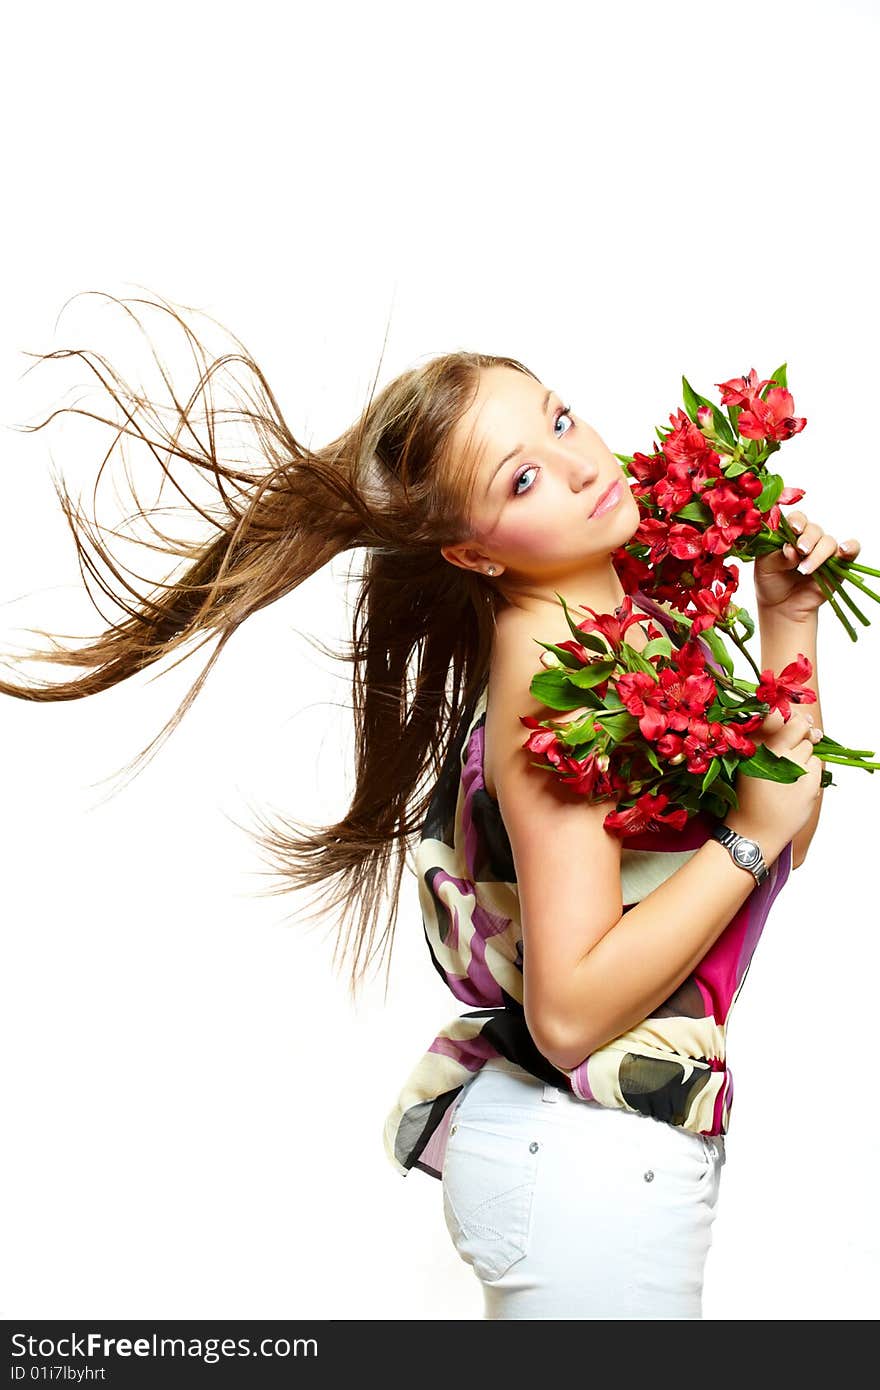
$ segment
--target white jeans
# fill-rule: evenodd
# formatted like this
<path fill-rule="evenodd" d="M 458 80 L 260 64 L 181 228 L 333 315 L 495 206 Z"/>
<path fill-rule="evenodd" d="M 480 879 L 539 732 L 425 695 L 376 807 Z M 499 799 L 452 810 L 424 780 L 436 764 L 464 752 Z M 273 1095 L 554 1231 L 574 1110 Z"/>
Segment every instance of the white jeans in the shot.
<path fill-rule="evenodd" d="M 645 1115 L 581 1100 L 514 1067 L 511 1073 L 484 1066 L 454 1102 L 442 1180 L 444 1218 L 457 1253 L 473 1269 L 482 1286 L 486 1319 L 701 1319 L 704 1265 L 711 1242 L 725 1152 L 724 1136 L 702 1136 Z"/>

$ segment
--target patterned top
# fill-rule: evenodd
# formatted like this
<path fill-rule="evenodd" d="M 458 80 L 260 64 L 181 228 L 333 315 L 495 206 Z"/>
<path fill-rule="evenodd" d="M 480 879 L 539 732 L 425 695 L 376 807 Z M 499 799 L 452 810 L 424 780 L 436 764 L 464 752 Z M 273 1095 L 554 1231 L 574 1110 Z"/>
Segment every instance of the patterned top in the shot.
<path fill-rule="evenodd" d="M 483 1065 L 510 1069 L 510 1063 L 585 1100 L 646 1114 L 702 1135 L 726 1134 L 733 1100 L 733 1079 L 725 1058 L 725 1028 L 772 904 L 791 872 L 791 843 L 785 848 L 689 976 L 646 1020 L 598 1048 L 571 1070 L 558 1069 L 540 1053 L 527 1028 L 523 1005 L 523 945 L 512 851 L 498 805 L 485 788 L 483 769 L 484 731 L 488 691 L 488 676 L 449 749 L 427 812 L 415 858 L 424 928 L 433 965 L 458 1001 L 472 1006 L 441 1030 L 409 1076 L 384 1124 L 385 1154 L 401 1176 L 416 1168 L 441 1179 L 451 1107 L 464 1086 Z M 623 837 L 621 849 L 622 902 L 624 914 L 668 878 L 705 843 L 718 819 L 701 811 L 679 832 L 666 827 Z"/>

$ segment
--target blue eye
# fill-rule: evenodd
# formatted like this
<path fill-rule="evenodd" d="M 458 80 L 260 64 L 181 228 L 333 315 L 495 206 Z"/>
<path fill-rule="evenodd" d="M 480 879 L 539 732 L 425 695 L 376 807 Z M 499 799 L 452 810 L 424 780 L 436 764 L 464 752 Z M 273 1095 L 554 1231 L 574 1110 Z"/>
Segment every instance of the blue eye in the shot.
<path fill-rule="evenodd" d="M 528 473 L 536 470 L 536 465 L 528 465 L 519 472 L 514 478 L 512 488 L 514 497 L 524 495 L 534 484 L 530 483 L 528 487 L 520 491 L 518 486 L 521 479 Z M 571 415 L 572 405 L 567 406 L 563 406 L 556 414 L 554 421 L 554 429 L 559 422 L 564 417 L 569 420 L 571 428 L 574 428 L 574 423 Z M 563 433 L 569 433 L 568 428 Z"/>

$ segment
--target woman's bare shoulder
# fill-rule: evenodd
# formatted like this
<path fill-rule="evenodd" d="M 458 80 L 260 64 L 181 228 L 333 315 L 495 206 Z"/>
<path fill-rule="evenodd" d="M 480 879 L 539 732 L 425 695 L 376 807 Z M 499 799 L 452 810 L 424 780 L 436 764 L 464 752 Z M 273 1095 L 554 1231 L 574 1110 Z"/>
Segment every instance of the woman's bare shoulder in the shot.
<path fill-rule="evenodd" d="M 497 801 L 495 772 L 500 769 L 506 760 L 516 757 L 528 732 L 519 720 L 524 715 L 542 719 L 551 717 L 553 712 L 530 692 L 529 687 L 533 677 L 543 669 L 540 660 L 543 649 L 535 639 L 541 625 L 534 615 L 509 612 L 497 621 L 488 681 L 483 753 L 484 780 L 487 792 Z"/>

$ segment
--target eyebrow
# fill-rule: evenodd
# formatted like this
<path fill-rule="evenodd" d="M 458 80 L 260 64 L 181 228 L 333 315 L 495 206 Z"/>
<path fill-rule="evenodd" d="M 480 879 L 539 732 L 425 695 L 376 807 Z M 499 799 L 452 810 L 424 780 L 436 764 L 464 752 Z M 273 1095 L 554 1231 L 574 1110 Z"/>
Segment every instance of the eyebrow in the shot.
<path fill-rule="evenodd" d="M 503 466 L 524 451 L 525 446 L 519 443 L 515 448 L 510 451 L 498 464 L 494 470 L 486 488 L 486 494 L 487 496 L 498 474 Z M 547 414 L 547 408 L 553 394 L 552 388 L 545 393 L 542 407 L 543 413 Z"/>

